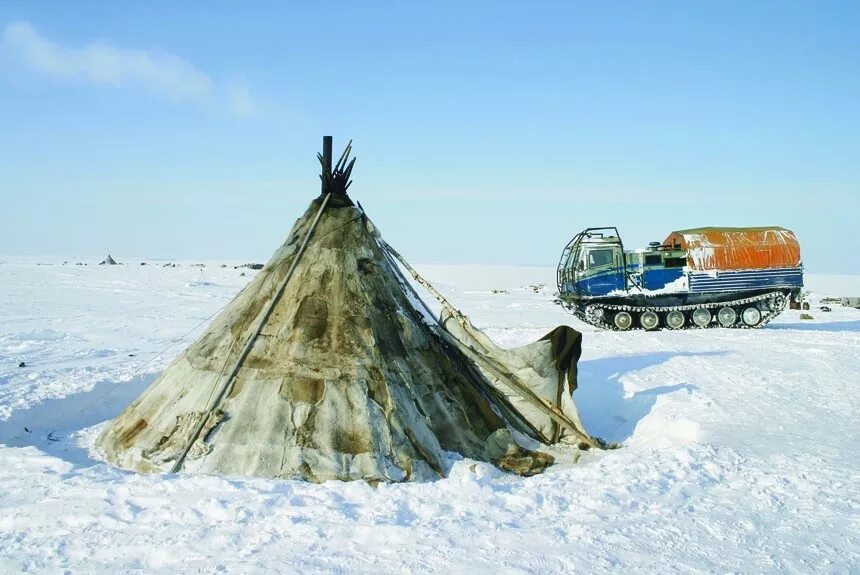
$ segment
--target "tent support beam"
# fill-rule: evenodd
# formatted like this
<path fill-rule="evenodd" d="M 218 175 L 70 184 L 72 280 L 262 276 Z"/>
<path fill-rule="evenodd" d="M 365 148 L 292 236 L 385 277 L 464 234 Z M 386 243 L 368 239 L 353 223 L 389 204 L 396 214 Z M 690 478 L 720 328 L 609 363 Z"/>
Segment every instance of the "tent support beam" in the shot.
<path fill-rule="evenodd" d="M 301 258 L 316 227 L 331 197 L 330 192 L 325 197 L 308 231 L 287 272 L 255 329 L 247 341 L 245 346 L 228 377 L 220 389 L 211 407 L 206 410 L 184 449 L 172 467 L 170 473 L 177 473 L 181 468 L 191 448 L 198 438 L 211 413 L 217 408 L 231 387 L 241 368 L 242 364 L 253 348 L 257 338 L 268 321 L 275 306 L 280 299 Z"/>
<path fill-rule="evenodd" d="M 323 152 L 322 156 L 323 160 L 323 173 L 331 173 L 333 156 L 333 140 L 332 136 L 323 136 Z M 326 193 L 326 185 L 324 177 L 320 188 L 322 193 Z"/>

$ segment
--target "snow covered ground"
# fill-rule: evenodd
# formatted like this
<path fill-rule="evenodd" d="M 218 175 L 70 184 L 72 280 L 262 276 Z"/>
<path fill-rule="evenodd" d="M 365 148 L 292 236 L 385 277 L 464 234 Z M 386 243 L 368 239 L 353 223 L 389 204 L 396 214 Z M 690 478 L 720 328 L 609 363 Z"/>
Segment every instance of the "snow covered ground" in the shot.
<path fill-rule="evenodd" d="M 553 268 L 469 266 L 417 266 L 438 288 L 502 345 L 530 343 L 561 322 L 585 332 L 577 402 L 590 432 L 624 445 L 617 451 L 587 453 L 575 464 L 570 453 L 556 450 L 560 463 L 544 474 L 524 480 L 468 460 L 453 460 L 449 478 L 428 484 L 369 486 L 363 483 L 308 483 L 182 475 L 145 476 L 114 469 L 98 461 L 89 449 L 100 426 L 136 397 L 255 272 L 209 262 L 206 268 L 162 267 L 163 262 L 117 266 L 36 265 L 35 260 L 0 258 L 0 427 L 0 573 L 178 573 L 313 573 L 317 572 L 556 573 L 582 572 L 663 573 L 857 573 L 860 563 L 860 311 L 834 306 L 829 314 L 812 309 L 815 320 L 801 322 L 798 311 L 788 311 L 763 330 L 600 333 L 574 319 L 552 303 Z M 860 295 L 860 277 L 809 276 L 806 281 L 818 295 Z"/>

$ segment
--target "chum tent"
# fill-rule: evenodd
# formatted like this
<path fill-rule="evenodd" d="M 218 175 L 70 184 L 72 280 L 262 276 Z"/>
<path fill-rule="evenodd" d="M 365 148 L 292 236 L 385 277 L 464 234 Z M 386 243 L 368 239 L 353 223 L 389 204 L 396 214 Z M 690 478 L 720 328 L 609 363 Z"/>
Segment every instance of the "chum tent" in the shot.
<path fill-rule="evenodd" d="M 328 480 L 421 481 L 445 476 L 448 466 L 445 452 L 454 452 L 523 475 L 537 474 L 553 462 L 553 457 L 533 448 L 562 440 L 584 448 L 604 446 L 584 431 L 572 399 L 581 339 L 573 328 L 558 328 L 543 341 L 512 351 L 496 347 L 428 285 L 443 304 L 443 319 L 431 318 L 395 260 L 400 256 L 386 244 L 365 212 L 346 195 L 354 160 L 348 161 L 350 145 L 332 168 L 329 138 L 321 156 L 323 189 L 261 271 L 171 365 L 97 437 L 97 446 L 110 463 L 141 472 L 189 471 L 202 473 L 302 479 L 317 482 Z"/>

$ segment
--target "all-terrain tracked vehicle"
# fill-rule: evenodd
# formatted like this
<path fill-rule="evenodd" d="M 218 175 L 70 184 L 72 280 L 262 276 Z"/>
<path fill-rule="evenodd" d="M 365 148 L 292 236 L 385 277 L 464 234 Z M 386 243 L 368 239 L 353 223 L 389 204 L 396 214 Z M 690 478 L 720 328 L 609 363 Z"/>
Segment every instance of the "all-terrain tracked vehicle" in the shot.
<path fill-rule="evenodd" d="M 559 302 L 586 322 L 602 328 L 618 330 L 641 329 L 647 330 L 721 327 L 734 328 L 760 328 L 785 309 L 788 299 L 797 295 L 803 284 L 799 245 L 793 232 L 779 227 L 731 228 L 709 227 L 674 231 L 662 242 L 653 242 L 645 249 L 626 252 L 616 227 L 586 228 L 575 236 L 564 249 L 557 270 Z"/>

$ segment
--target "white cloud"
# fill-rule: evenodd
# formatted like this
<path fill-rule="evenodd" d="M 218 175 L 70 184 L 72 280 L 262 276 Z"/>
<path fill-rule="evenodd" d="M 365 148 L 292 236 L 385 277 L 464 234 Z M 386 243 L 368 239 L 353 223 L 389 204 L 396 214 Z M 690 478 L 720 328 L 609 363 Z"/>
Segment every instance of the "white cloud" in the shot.
<path fill-rule="evenodd" d="M 258 104 L 253 97 L 247 85 L 243 82 L 234 81 L 226 84 L 226 92 L 229 104 L 232 110 L 239 116 L 248 117 L 255 115 L 258 110 Z"/>
<path fill-rule="evenodd" d="M 255 114 L 258 107 L 246 84 L 230 83 L 220 84 L 185 60 L 168 52 L 119 48 L 104 42 L 93 42 L 81 48 L 63 46 L 41 35 L 26 22 L 17 22 L 6 25 L 0 40 L 0 57 L 37 74 L 59 80 L 83 82 L 98 85 L 139 89 L 176 101 L 204 102 L 219 101 L 237 115 L 248 116 Z"/>

